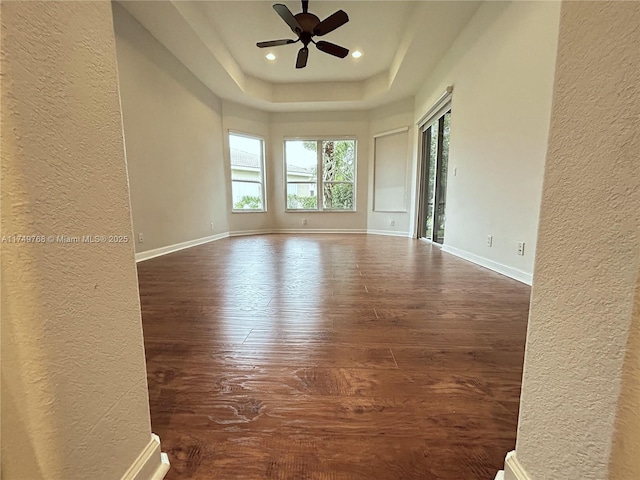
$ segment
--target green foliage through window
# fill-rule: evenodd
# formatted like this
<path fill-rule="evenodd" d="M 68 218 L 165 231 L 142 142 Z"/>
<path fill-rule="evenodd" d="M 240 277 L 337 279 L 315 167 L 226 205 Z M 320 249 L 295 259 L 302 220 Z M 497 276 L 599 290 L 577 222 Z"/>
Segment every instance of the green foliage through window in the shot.
<path fill-rule="evenodd" d="M 233 208 L 238 210 L 245 209 L 262 209 L 262 201 L 260 197 L 256 196 L 244 196 L 234 204 Z"/>
<path fill-rule="evenodd" d="M 287 197 L 287 209 L 317 209 L 317 196 L 300 196 L 293 194 L 288 194 Z"/>

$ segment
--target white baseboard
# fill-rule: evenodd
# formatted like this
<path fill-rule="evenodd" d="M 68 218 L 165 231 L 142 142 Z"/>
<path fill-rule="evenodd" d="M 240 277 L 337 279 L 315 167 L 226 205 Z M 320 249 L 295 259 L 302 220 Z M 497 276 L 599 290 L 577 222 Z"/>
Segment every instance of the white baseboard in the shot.
<path fill-rule="evenodd" d="M 516 269 L 468 252 L 445 244 L 442 247 L 442 251 L 446 252 L 464 259 L 521 282 L 531 286 L 532 284 L 532 274 Z"/>
<path fill-rule="evenodd" d="M 153 258 L 171 253 L 188 248 L 228 237 L 230 232 L 222 232 L 224 233 L 205 237 L 159 248 L 137 253 L 135 255 L 136 262 L 139 262 Z"/>
<path fill-rule="evenodd" d="M 149 443 L 140 454 L 131 466 L 123 476 L 121 480 L 163 480 L 170 467 L 169 461 L 166 454 L 161 452 L 160 441 L 158 435 L 152 434 L 151 439 Z"/>
<path fill-rule="evenodd" d="M 274 231 L 270 229 L 264 229 L 262 230 L 250 230 L 230 231 L 229 233 L 229 237 L 245 236 L 260 235 L 270 234 Z"/>
<path fill-rule="evenodd" d="M 499 470 L 494 479 L 495 480 L 504 480 L 504 472 L 503 470 Z"/>
<path fill-rule="evenodd" d="M 270 231 L 271 233 L 282 234 L 365 234 L 368 232 L 363 229 L 275 229 Z"/>
<path fill-rule="evenodd" d="M 379 235 L 388 236 L 407 237 L 411 238 L 413 236 L 408 232 L 389 231 L 387 230 L 367 230 L 366 233 L 368 234 Z"/>
<path fill-rule="evenodd" d="M 512 451 L 506 454 L 505 461 L 504 480 L 531 480 L 531 479 L 523 467 L 519 462 L 516 457 L 516 451 Z"/>
<path fill-rule="evenodd" d="M 271 234 L 365 234 L 368 232 L 363 229 L 317 229 L 306 228 L 302 229 L 273 229 L 253 230 L 229 231 L 229 237 L 258 235 Z"/>

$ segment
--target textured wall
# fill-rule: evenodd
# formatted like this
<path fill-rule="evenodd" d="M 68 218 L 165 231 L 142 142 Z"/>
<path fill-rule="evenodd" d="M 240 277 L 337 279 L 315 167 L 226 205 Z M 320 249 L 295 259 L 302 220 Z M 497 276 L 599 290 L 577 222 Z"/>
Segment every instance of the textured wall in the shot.
<path fill-rule="evenodd" d="M 630 344 L 636 280 L 640 264 L 640 175 L 638 122 L 640 110 L 640 4 L 633 2 L 565 2 L 562 8 L 551 130 L 545 173 L 536 263 L 527 344 L 516 455 L 532 479 L 567 478 L 585 480 L 601 480 L 609 477 L 612 443 L 624 368 L 636 368 L 631 378 L 638 383 L 638 365 L 625 365 L 626 350 Z M 638 423 L 623 426 L 622 438 L 638 433 Z M 640 478 L 628 471 L 616 478 Z"/>
<path fill-rule="evenodd" d="M 450 148 L 445 235 L 445 245 L 530 275 L 533 269 L 542 182 L 548 133 L 560 9 L 558 2 L 486 2 L 481 6 L 416 96 L 415 120 L 422 117 L 449 85 L 453 85 Z M 526 243 L 524 256 L 517 255 L 517 242 Z M 493 235 L 493 245 L 490 249 L 486 244 L 487 235 Z M 457 176 L 452 176 L 452 168 L 457 168 Z"/>
<path fill-rule="evenodd" d="M 136 251 L 140 252 L 228 231 L 226 183 L 224 164 L 221 101 L 172 55 L 119 4 L 114 2 L 113 6 L 122 107 L 129 174 L 134 231 L 144 233 L 144 243 L 136 243 Z"/>
<path fill-rule="evenodd" d="M 22 243 L 2 243 L 2 475 L 5 480 L 66 479 L 119 479 L 150 440 L 149 410 L 133 243 L 62 243 L 50 239 L 45 243 Z M 2 183 L 1 224 L 2 236 L 23 235 L 119 235 L 132 236 L 110 2 L 2 2 Z"/>

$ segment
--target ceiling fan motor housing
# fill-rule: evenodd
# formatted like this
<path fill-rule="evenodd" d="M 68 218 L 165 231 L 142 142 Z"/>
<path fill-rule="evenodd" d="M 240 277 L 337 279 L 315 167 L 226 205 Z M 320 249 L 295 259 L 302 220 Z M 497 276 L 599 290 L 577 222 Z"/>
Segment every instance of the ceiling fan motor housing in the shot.
<path fill-rule="evenodd" d="M 320 19 L 316 15 L 309 13 L 300 13 L 294 16 L 302 29 L 302 32 L 297 32 L 292 29 L 295 33 L 299 35 L 300 39 L 305 46 L 309 44 L 314 33 L 314 28 L 320 23 Z"/>
<path fill-rule="evenodd" d="M 309 13 L 300 13 L 294 16 L 302 28 L 304 33 L 305 32 L 312 34 L 314 33 L 314 28 L 320 23 L 320 19 L 316 15 Z"/>

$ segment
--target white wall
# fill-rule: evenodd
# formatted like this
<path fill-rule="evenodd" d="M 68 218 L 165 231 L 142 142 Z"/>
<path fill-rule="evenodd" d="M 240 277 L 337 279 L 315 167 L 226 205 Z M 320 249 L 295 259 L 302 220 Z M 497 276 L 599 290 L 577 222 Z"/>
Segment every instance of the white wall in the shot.
<path fill-rule="evenodd" d="M 267 188 L 272 182 L 272 173 L 269 131 L 269 114 L 252 108 L 224 100 L 222 104 L 223 120 L 224 152 L 224 157 L 227 197 L 229 230 L 232 234 L 246 232 L 271 230 L 275 216 L 273 206 L 270 202 L 269 192 L 264 192 L 267 203 L 267 212 L 254 213 L 250 212 L 231 212 L 232 196 L 230 175 L 229 142 L 228 135 L 230 131 L 248 134 L 263 138 L 265 142 L 265 177 Z"/>
<path fill-rule="evenodd" d="M 414 123 L 414 99 L 413 97 L 370 111 L 369 140 L 369 150 L 368 207 L 367 227 L 369 231 L 386 232 L 390 234 L 405 235 L 410 236 L 414 233 L 411 228 L 413 192 L 415 188 L 414 184 L 415 180 L 412 174 L 413 157 L 415 153 L 413 146 L 415 142 L 414 138 L 415 132 Z M 375 158 L 374 145 L 374 135 L 409 126 L 408 136 L 407 157 L 399 160 L 397 168 L 406 170 L 406 212 L 379 212 L 373 211 L 374 201 L 374 164 Z M 392 220 L 396 222 L 394 226 L 389 225 Z"/>
<path fill-rule="evenodd" d="M 482 5 L 417 95 L 415 106 L 415 121 L 423 116 L 449 85 L 454 85 L 452 104 L 450 148 L 445 235 L 444 248 L 529 282 L 533 269 L 541 190 L 548 133 L 560 6 L 555 2 L 492 2 Z M 525 256 L 517 256 L 517 242 L 525 242 Z M 493 235 L 493 248 L 486 247 L 487 235 Z M 452 176 L 452 168 L 457 168 L 457 176 Z"/>
<path fill-rule="evenodd" d="M 44 235 L 45 243 L 3 243 L 1 252 L 2 298 L 2 475 L 5 480 L 70 479 L 120 479 L 151 440 L 149 408 L 136 272 L 119 99 L 110 2 L 2 2 L 2 177 L 1 235 Z M 122 243 L 61 243 L 47 237 L 54 236 L 113 235 L 130 238 Z M 161 455 L 156 451 L 153 460 L 158 466 Z"/>
<path fill-rule="evenodd" d="M 269 202 L 275 216 L 273 223 L 274 229 L 298 229 L 313 230 L 317 229 L 356 230 L 364 231 L 367 227 L 367 212 L 369 157 L 369 125 L 367 112 L 311 112 L 309 113 L 271 113 L 270 118 L 270 130 L 271 148 Z M 357 140 L 357 160 L 356 212 L 285 212 L 284 153 L 284 138 L 315 136 L 354 136 Z M 305 226 L 301 222 L 304 217 L 309 223 Z"/>
<path fill-rule="evenodd" d="M 223 152 L 221 101 L 173 56 L 120 5 L 114 2 L 113 7 L 122 105 L 134 227 L 135 233 L 144 233 L 144 244 L 136 243 L 136 251 L 141 252 L 229 231 L 228 218 L 227 177 Z"/>
<path fill-rule="evenodd" d="M 516 451 L 516 457 L 531 479 L 639 479 L 640 407 L 640 356 L 638 341 L 638 286 L 640 267 L 640 138 L 637 131 L 640 112 L 640 6 L 637 2 L 563 2 L 550 137 L 544 180 L 535 274 L 528 330 Z"/>

